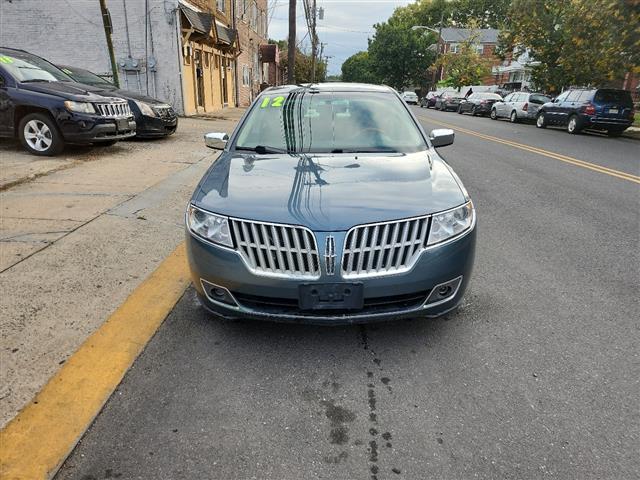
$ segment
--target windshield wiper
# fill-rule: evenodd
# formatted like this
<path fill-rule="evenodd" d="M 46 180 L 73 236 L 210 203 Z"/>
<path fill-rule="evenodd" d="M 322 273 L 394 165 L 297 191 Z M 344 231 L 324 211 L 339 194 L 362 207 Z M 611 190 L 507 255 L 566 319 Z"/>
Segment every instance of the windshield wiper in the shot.
<path fill-rule="evenodd" d="M 258 145 L 254 147 L 248 147 L 236 146 L 235 150 L 248 151 L 253 151 L 259 154 L 265 154 L 286 153 L 290 153 L 283 149 L 275 147 L 260 145 Z"/>
<path fill-rule="evenodd" d="M 331 153 L 399 153 L 398 151 L 392 148 L 376 147 L 364 147 L 360 148 L 336 148 L 331 151 Z"/>

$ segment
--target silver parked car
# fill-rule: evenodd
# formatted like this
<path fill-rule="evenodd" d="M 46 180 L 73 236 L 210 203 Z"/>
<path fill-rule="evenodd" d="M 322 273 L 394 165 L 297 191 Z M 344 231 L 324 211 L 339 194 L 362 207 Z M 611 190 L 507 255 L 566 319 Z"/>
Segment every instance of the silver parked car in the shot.
<path fill-rule="evenodd" d="M 505 97 L 502 101 L 493 104 L 490 114 L 491 119 L 508 118 L 513 123 L 523 120 L 535 120 L 539 109 L 543 104 L 551 101 L 550 97 L 539 93 L 527 92 L 513 92 Z"/>
<path fill-rule="evenodd" d="M 418 103 L 418 97 L 416 93 L 411 91 L 406 91 L 401 94 L 402 99 L 408 104 L 412 104 L 417 105 Z"/>

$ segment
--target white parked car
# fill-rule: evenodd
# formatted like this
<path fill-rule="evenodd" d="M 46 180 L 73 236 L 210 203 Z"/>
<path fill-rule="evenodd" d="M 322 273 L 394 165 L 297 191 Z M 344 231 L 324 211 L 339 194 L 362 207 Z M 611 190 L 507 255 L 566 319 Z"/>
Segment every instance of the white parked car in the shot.
<path fill-rule="evenodd" d="M 417 105 L 418 103 L 418 97 L 416 93 L 411 91 L 406 91 L 401 94 L 402 99 L 408 104 L 412 104 Z"/>

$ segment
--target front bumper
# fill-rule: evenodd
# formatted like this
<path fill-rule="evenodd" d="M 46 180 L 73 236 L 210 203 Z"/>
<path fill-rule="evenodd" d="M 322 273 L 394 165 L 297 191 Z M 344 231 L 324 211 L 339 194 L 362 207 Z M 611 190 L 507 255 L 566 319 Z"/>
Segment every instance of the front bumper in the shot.
<path fill-rule="evenodd" d="M 441 316 L 456 308 L 461 301 L 470 279 L 475 255 L 476 231 L 475 227 L 453 241 L 424 251 L 410 271 L 399 274 L 343 281 L 338 264 L 334 276 L 323 275 L 317 280 L 286 279 L 261 276 L 251 273 L 238 253 L 232 250 L 211 245 L 194 236 L 187 230 L 186 236 L 187 254 L 194 286 L 203 305 L 213 313 L 224 318 L 261 320 L 329 325 L 363 323 L 408 318 L 428 318 Z M 300 310 L 298 306 L 299 286 L 313 282 L 322 283 L 358 282 L 363 284 L 365 305 L 362 310 L 330 311 Z M 462 276 L 457 289 L 444 299 L 435 303 L 425 304 L 434 287 Z M 212 300 L 212 295 L 204 289 L 216 285 L 228 291 L 236 305 L 229 305 Z M 338 232 L 331 232 L 336 238 L 336 246 L 342 245 L 344 234 L 340 237 Z M 320 245 L 324 239 L 324 232 L 315 232 Z M 337 250 L 338 260 L 343 252 Z"/>
<path fill-rule="evenodd" d="M 136 132 L 136 123 L 133 116 L 125 118 L 119 119 L 94 115 L 70 113 L 66 112 L 58 117 L 58 123 L 62 134 L 66 142 L 73 143 L 84 144 L 126 139 L 135 136 Z"/>
<path fill-rule="evenodd" d="M 153 117 L 141 114 L 136 116 L 136 122 L 137 126 L 136 137 L 143 138 L 151 138 L 167 136 L 173 134 L 177 130 L 178 122 L 178 117 L 174 115 L 159 117 L 161 116 Z"/>

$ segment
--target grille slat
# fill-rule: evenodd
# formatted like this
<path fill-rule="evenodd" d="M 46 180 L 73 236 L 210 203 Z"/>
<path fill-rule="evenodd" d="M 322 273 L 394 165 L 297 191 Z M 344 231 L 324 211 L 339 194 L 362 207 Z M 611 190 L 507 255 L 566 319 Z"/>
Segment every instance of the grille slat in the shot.
<path fill-rule="evenodd" d="M 356 278 L 374 275 L 398 273 L 410 269 L 418 256 L 426 247 L 429 217 L 425 217 L 367 225 L 358 226 L 349 230 L 345 239 L 342 263 L 342 273 L 344 278 Z"/>
<path fill-rule="evenodd" d="M 303 227 L 234 219 L 230 219 L 238 251 L 250 269 L 265 275 L 279 276 L 292 275 L 302 278 L 316 278 L 320 276 L 319 257 L 315 237 L 311 232 Z"/>
<path fill-rule="evenodd" d="M 99 103 L 95 104 L 96 107 L 99 114 L 102 116 L 114 118 L 124 117 L 128 117 L 132 115 L 129 105 L 125 101 L 120 103 Z"/>

